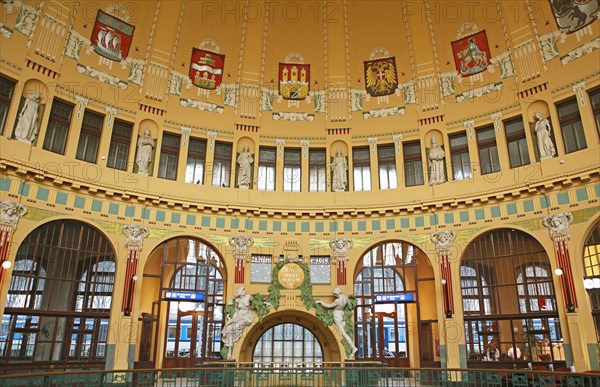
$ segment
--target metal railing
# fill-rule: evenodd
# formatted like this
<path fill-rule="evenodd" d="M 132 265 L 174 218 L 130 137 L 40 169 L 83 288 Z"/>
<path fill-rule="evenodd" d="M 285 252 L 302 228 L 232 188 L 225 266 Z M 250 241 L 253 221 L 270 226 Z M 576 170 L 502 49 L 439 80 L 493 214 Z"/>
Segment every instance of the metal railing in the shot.
<path fill-rule="evenodd" d="M 274 386 L 362 387 L 455 386 L 507 386 L 600 387 L 600 374 L 521 370 L 477 369 L 430 369 L 390 368 L 378 363 L 331 363 L 318 366 L 299 363 L 297 367 L 268 367 L 265 363 L 257 364 L 224 362 L 220 363 L 200 364 L 199 368 L 60 372 L 5 375 L 0 376 L 0 387 L 60 387 L 67 386 L 76 387 L 129 386 L 152 387 L 260 387 Z"/>

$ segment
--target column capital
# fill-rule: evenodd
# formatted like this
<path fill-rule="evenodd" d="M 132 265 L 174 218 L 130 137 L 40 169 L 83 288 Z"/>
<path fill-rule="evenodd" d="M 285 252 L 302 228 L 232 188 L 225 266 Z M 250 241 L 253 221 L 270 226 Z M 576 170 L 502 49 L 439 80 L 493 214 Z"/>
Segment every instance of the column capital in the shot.
<path fill-rule="evenodd" d="M 19 221 L 28 211 L 24 205 L 10 201 L 6 200 L 0 200 L 0 224 L 5 225 L 15 230 Z"/>
<path fill-rule="evenodd" d="M 122 231 L 126 238 L 125 245 L 128 249 L 132 250 L 141 251 L 143 247 L 143 243 L 144 239 L 148 237 L 150 232 L 148 227 L 132 224 L 127 225 L 123 225 Z"/>

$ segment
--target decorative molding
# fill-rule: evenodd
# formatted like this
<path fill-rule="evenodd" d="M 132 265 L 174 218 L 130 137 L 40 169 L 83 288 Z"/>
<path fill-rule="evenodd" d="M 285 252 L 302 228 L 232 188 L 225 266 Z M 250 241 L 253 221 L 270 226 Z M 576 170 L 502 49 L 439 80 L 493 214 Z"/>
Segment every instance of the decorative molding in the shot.
<path fill-rule="evenodd" d="M 311 91 L 310 90 L 309 95 L 312 99 L 313 103 L 313 111 L 316 113 L 326 113 L 327 91 L 325 90 L 317 90 L 315 91 Z"/>
<path fill-rule="evenodd" d="M 471 120 L 465 121 L 463 124 L 464 128 L 467 129 L 468 134 L 469 138 L 469 142 L 473 140 L 473 131 L 475 124 L 475 120 L 473 119 Z"/>
<path fill-rule="evenodd" d="M 273 111 L 273 105 L 277 92 L 274 90 L 270 88 L 264 87 L 261 88 L 262 91 L 260 101 L 260 110 L 263 111 Z"/>
<path fill-rule="evenodd" d="M 437 232 L 430 235 L 430 239 L 432 243 L 434 243 L 436 249 L 436 253 L 442 255 L 440 254 L 445 254 L 450 255 L 452 250 L 452 245 L 456 238 L 456 232 L 449 230 L 445 230 L 443 231 Z"/>
<path fill-rule="evenodd" d="M 0 227 L 4 228 L 6 227 L 14 231 L 17 226 L 19 221 L 28 211 L 27 207 L 21 204 L 6 200 L 0 200 Z"/>
<path fill-rule="evenodd" d="M 0 35 L 1 35 L 6 38 L 11 38 L 12 34 L 13 34 L 13 30 L 4 25 L 1 21 L 0 23 Z"/>
<path fill-rule="evenodd" d="M 211 150 L 212 152 L 214 141 L 218 136 L 218 132 L 216 131 L 212 131 L 208 130 L 207 129 L 206 134 L 209 139 L 209 150 Z"/>
<path fill-rule="evenodd" d="M 77 70 L 78 72 L 96 79 L 103 82 L 117 87 L 121 89 L 127 89 L 128 85 L 127 82 L 123 81 L 116 77 L 93 68 L 88 65 L 77 64 Z"/>
<path fill-rule="evenodd" d="M 211 112 L 221 114 L 224 112 L 224 107 L 213 103 L 204 102 L 186 98 L 180 98 L 180 105 L 183 106 L 203 111 Z"/>
<path fill-rule="evenodd" d="M 75 98 L 76 101 L 78 106 L 76 116 L 78 120 L 80 120 L 83 114 L 84 108 L 84 106 L 87 106 L 89 102 L 88 98 L 84 96 L 76 95 Z"/>
<path fill-rule="evenodd" d="M 539 44 L 541 48 L 542 58 L 544 62 L 548 62 L 553 59 L 559 56 L 559 54 L 557 42 L 557 38 L 562 35 L 560 31 L 557 30 L 552 32 L 544 34 L 538 37 Z"/>
<path fill-rule="evenodd" d="M 469 90 L 463 93 L 458 94 L 456 97 L 456 101 L 460 103 L 461 102 L 479 97 L 498 91 L 502 90 L 503 86 L 502 81 L 497 83 L 491 83 L 475 89 Z"/>
<path fill-rule="evenodd" d="M 278 157 L 282 157 L 283 153 L 283 147 L 285 146 L 286 140 L 284 139 L 278 138 L 274 140 L 277 146 L 278 152 Z"/>
<path fill-rule="evenodd" d="M 600 37 L 597 38 L 569 52 L 565 55 L 560 58 L 562 64 L 565 65 L 571 62 L 600 48 Z"/>
<path fill-rule="evenodd" d="M 570 240 L 570 231 L 569 226 L 573 221 L 573 215 L 569 212 L 564 212 L 566 213 L 561 213 L 547 216 L 542 219 L 542 223 L 545 227 L 549 229 L 549 232 L 552 239 L 560 238 L 566 240 Z"/>
<path fill-rule="evenodd" d="M 350 89 L 350 112 L 355 112 L 364 110 L 363 109 L 363 99 L 366 94 L 366 91 L 362 89 Z"/>
<path fill-rule="evenodd" d="M 298 121 L 314 121 L 316 115 L 307 113 L 285 112 L 277 112 L 272 114 L 272 120 Z"/>
<path fill-rule="evenodd" d="M 192 131 L 192 128 L 188 127 L 181 127 L 180 130 L 182 134 L 183 138 L 183 147 L 186 147 L 190 136 Z"/>
<path fill-rule="evenodd" d="M 384 48 L 382 47 L 378 47 L 376 48 L 375 48 L 370 52 L 369 59 L 372 60 L 380 58 L 387 58 L 390 56 L 388 51 Z"/>
<path fill-rule="evenodd" d="M 237 107 L 238 84 L 227 84 L 223 83 L 220 85 L 220 89 L 224 91 L 224 100 L 223 102 L 224 106 L 235 107 L 233 108 Z"/>
<path fill-rule="evenodd" d="M 191 88 L 192 82 L 188 75 L 178 72 L 174 70 L 171 70 L 168 91 L 169 94 L 173 95 L 180 96 L 182 91 L 182 87 L 185 83 L 187 89 Z"/>
<path fill-rule="evenodd" d="M 129 57 L 127 57 L 125 61 L 122 62 L 122 65 L 129 64 L 130 68 L 128 76 L 128 81 L 132 83 L 140 86 L 142 85 L 145 68 L 146 61 L 144 59 L 140 59 Z"/>
<path fill-rule="evenodd" d="M 382 118 L 392 116 L 405 115 L 405 107 L 391 107 L 389 108 L 375 109 L 368 111 L 363 112 L 363 119 Z"/>
<path fill-rule="evenodd" d="M 13 3 L 17 10 L 17 17 L 14 29 L 19 32 L 27 36 L 29 39 L 28 47 L 29 47 L 33 33 L 35 29 L 39 12 L 41 10 L 17 0 Z M 8 5 L 7 8 L 8 11 Z"/>
<path fill-rule="evenodd" d="M 500 54 L 490 59 L 490 62 L 495 66 L 499 66 L 501 75 L 501 79 L 505 79 L 516 75 L 513 60 L 512 62 L 512 57 L 509 51 L 505 51 Z"/>
<path fill-rule="evenodd" d="M 118 111 L 117 108 L 113 107 L 107 105 L 106 107 L 105 105 L 105 111 L 108 115 L 106 122 L 106 128 L 109 129 L 111 128 L 113 121 L 114 117 L 118 115 Z"/>
<path fill-rule="evenodd" d="M 90 55 L 93 49 L 91 41 L 87 38 L 72 28 L 69 33 L 64 51 L 65 56 L 77 61 L 79 60 L 82 47 L 86 49 L 86 54 Z"/>
<path fill-rule="evenodd" d="M 491 114 L 490 119 L 494 122 L 494 126 L 498 135 L 501 131 L 500 122 L 501 118 L 503 117 L 503 113 L 502 112 L 499 112 Z"/>
<path fill-rule="evenodd" d="M 150 232 L 148 227 L 132 224 L 122 225 L 122 231 L 126 238 L 125 243 L 125 247 L 129 249 L 134 249 L 137 251 L 141 251 L 143 248 L 143 241 L 149 236 Z"/>
<path fill-rule="evenodd" d="M 450 72 L 440 73 L 440 81 L 441 93 L 442 97 L 447 97 L 456 94 L 455 83 L 458 77 L 458 71 L 452 71 Z"/>
<path fill-rule="evenodd" d="M 305 160 L 308 156 L 308 149 L 310 145 L 310 140 L 306 139 L 303 139 L 299 141 L 302 148 L 303 156 L 303 157 Z"/>
<path fill-rule="evenodd" d="M 586 81 L 584 80 L 577 83 L 572 86 L 572 91 L 578 95 L 580 104 L 581 106 L 585 106 L 584 90 L 587 86 Z"/>
<path fill-rule="evenodd" d="M 408 81 L 410 82 L 403 83 L 398 86 L 402 88 L 402 90 L 404 97 L 404 104 L 416 104 L 417 100 L 416 85 L 414 81 Z"/>
<path fill-rule="evenodd" d="M 392 136 L 392 138 L 396 145 L 396 153 L 399 154 L 401 153 L 402 141 L 402 140 L 404 137 L 404 136 L 401 132 L 400 134 L 396 134 Z"/>

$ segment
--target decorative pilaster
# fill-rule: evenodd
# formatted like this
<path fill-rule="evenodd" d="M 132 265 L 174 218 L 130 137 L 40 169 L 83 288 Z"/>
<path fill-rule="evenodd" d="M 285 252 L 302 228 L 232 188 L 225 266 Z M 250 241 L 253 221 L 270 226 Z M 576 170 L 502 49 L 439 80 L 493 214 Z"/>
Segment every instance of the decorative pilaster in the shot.
<path fill-rule="evenodd" d="M 192 128 L 186 127 L 180 127 L 180 130 L 183 136 L 183 147 L 186 147 L 190 136 L 192 131 Z"/>
<path fill-rule="evenodd" d="M 578 305 L 574 285 L 573 277 L 570 260 L 568 243 L 570 236 L 569 224 L 573 223 L 573 215 L 569 212 L 546 216 L 543 218 L 542 222 L 545 227 L 549 229 L 550 235 L 554 243 L 557 260 L 557 268 L 554 272 L 560 277 L 562 286 L 563 296 L 567 305 L 568 312 L 574 312 Z"/>
<path fill-rule="evenodd" d="M 502 112 L 496 112 L 498 113 L 491 114 L 490 119 L 494 122 L 494 126 L 496 130 L 496 133 L 499 134 L 501 133 L 501 129 L 500 122 L 503 116 Z"/>
<path fill-rule="evenodd" d="M 463 124 L 464 128 L 466 129 L 468 133 L 469 141 L 472 141 L 473 139 L 473 131 L 475 124 L 475 120 L 472 119 L 472 120 L 465 121 Z"/>
<path fill-rule="evenodd" d="M 218 136 L 218 132 L 214 131 L 208 131 L 207 129 L 206 134 L 209 139 L 209 150 L 212 151 L 214 142 Z"/>
<path fill-rule="evenodd" d="M 450 318 L 454 313 L 454 306 L 452 290 L 452 279 L 450 262 L 449 257 L 452 251 L 452 245 L 456 237 L 456 232 L 446 230 L 434 233 L 430 237 L 431 241 L 435 244 L 437 254 L 440 260 L 440 270 L 442 279 L 441 280 L 444 304 L 445 317 Z"/>
<path fill-rule="evenodd" d="M 115 117 L 118 115 L 118 111 L 116 108 L 109 106 L 105 106 L 105 112 L 108 114 L 106 122 L 106 128 L 109 129 L 111 128 Z"/>
<path fill-rule="evenodd" d="M 367 139 L 368 141 L 372 156 L 375 156 L 376 147 L 377 141 L 377 137 L 368 137 Z"/>
<path fill-rule="evenodd" d="M 245 263 L 248 256 L 250 247 L 252 246 L 254 242 L 252 238 L 247 236 L 236 236 L 230 238 L 229 243 L 233 249 L 233 253 L 235 262 L 235 283 L 244 283 Z"/>
<path fill-rule="evenodd" d="M 16 230 L 19 219 L 27 213 L 27 208 L 21 204 L 10 201 L 0 200 L 0 283 L 1 283 L 4 270 L 10 267 L 10 261 L 7 261 L 8 252 L 10 243 L 13 233 Z"/>
<path fill-rule="evenodd" d="M 337 285 L 346 285 L 346 272 L 347 264 L 349 257 L 349 249 L 351 249 L 353 245 L 353 241 L 347 237 L 342 239 L 337 239 L 331 240 L 329 244 L 333 251 L 333 256 L 334 260 L 337 264 Z"/>
<path fill-rule="evenodd" d="M 136 274 L 139 254 L 143 248 L 143 240 L 149 236 L 149 228 L 147 227 L 130 224 L 131 225 L 124 225 L 122 231 L 126 238 L 125 242 L 125 246 L 128 250 L 128 256 L 126 270 L 122 306 L 122 310 L 127 316 L 131 314 L 135 289 L 135 284 L 138 278 Z"/>

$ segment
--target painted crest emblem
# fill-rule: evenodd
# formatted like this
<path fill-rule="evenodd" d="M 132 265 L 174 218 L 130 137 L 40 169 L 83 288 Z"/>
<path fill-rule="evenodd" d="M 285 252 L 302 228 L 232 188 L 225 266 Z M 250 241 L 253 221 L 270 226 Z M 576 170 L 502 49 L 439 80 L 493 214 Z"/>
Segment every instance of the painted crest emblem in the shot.
<path fill-rule="evenodd" d="M 98 10 L 97 16 L 92 33 L 91 40 L 95 52 L 104 57 L 114 61 L 121 61 L 127 57 L 130 47 L 135 27 L 116 17 L 102 11 Z"/>
<path fill-rule="evenodd" d="M 491 56 L 486 34 L 484 30 L 473 34 L 452 42 L 453 53 L 456 66 L 459 73 L 464 77 L 470 76 L 482 72 L 488 67 Z"/>
<path fill-rule="evenodd" d="M 590 24 L 597 18 L 600 7 L 600 0 L 550 0 L 555 19 L 561 32 L 569 33 L 574 32 Z"/>
<path fill-rule="evenodd" d="M 198 87 L 211 90 L 216 89 L 221 83 L 223 74 L 224 62 L 224 55 L 196 48 L 193 48 L 189 73 L 189 77 L 191 78 L 193 84 Z"/>
<path fill-rule="evenodd" d="M 398 80 L 395 62 L 395 56 L 387 58 L 365 61 L 364 64 L 366 91 L 373 97 L 383 96 L 393 94 L 398 86 Z"/>
<path fill-rule="evenodd" d="M 310 85 L 310 65 L 306 64 L 279 63 L 279 91 L 284 99 L 293 100 L 302 100 L 306 98 L 308 94 Z"/>

